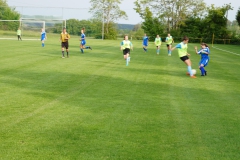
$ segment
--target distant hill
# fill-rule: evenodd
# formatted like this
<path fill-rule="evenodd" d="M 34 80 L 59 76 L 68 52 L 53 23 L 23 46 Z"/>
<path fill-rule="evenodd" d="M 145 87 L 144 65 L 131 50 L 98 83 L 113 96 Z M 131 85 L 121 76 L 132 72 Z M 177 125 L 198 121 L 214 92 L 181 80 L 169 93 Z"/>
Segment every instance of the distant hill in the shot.
<path fill-rule="evenodd" d="M 117 24 L 118 28 L 118 29 L 122 29 L 125 30 L 125 29 L 129 30 L 133 30 L 133 29 L 135 25 L 129 24 Z"/>

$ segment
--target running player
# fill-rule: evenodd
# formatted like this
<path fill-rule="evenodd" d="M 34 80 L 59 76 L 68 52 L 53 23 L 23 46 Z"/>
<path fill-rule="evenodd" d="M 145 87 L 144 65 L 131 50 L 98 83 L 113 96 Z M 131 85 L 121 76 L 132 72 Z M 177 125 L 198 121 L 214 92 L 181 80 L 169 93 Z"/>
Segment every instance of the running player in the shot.
<path fill-rule="evenodd" d="M 187 66 L 187 70 L 188 70 L 187 74 L 190 75 L 191 78 L 196 78 L 195 74 L 194 76 L 192 72 L 191 61 L 188 56 L 190 56 L 187 51 L 189 38 L 185 36 L 183 37 L 183 41 L 175 46 L 176 47 L 174 47 L 170 50 L 172 51 L 177 48 L 178 49 L 178 53 L 180 58 Z"/>
<path fill-rule="evenodd" d="M 206 43 L 202 43 L 201 46 L 201 48 L 198 52 L 197 47 L 198 46 L 195 46 L 195 50 L 196 54 L 201 55 L 201 59 L 199 63 L 199 68 L 201 72 L 201 76 L 205 76 L 207 75 L 207 71 L 203 68 L 207 66 L 209 61 L 209 57 L 210 51 L 208 45 Z"/>
<path fill-rule="evenodd" d="M 86 42 L 85 37 L 86 39 L 85 33 L 84 35 L 85 29 L 86 28 L 82 28 L 81 33 L 81 37 L 80 41 L 81 41 L 80 45 L 80 49 L 81 53 L 84 53 L 83 49 L 91 49 L 91 50 L 93 49 L 89 46 L 85 46 Z"/>
<path fill-rule="evenodd" d="M 171 49 L 172 45 L 174 42 L 173 38 L 169 33 L 168 36 L 166 38 L 166 43 L 168 51 L 168 56 L 171 56 Z"/>
<path fill-rule="evenodd" d="M 45 45 L 45 43 L 44 43 L 47 38 L 46 33 L 43 27 L 41 30 L 41 37 L 42 47 L 46 46 Z"/>
<path fill-rule="evenodd" d="M 20 38 L 21 41 L 22 40 L 21 37 L 21 30 L 22 29 L 18 28 L 17 32 L 18 42 Z"/>
<path fill-rule="evenodd" d="M 124 58 L 126 61 L 126 65 L 127 67 L 130 61 L 130 56 L 129 58 L 130 53 L 130 49 L 134 50 L 133 49 L 133 46 L 131 42 L 128 40 L 128 36 L 126 35 L 125 34 L 124 39 L 121 43 L 120 50 L 124 51 L 123 52 Z"/>
<path fill-rule="evenodd" d="M 147 51 L 148 41 L 149 39 L 146 34 L 145 32 L 143 39 L 143 48 L 146 53 Z"/>
<path fill-rule="evenodd" d="M 155 43 L 157 50 L 157 55 L 159 55 L 160 51 L 161 42 L 162 42 L 161 38 L 158 34 L 155 39 Z"/>
<path fill-rule="evenodd" d="M 64 48 L 65 48 L 67 53 L 67 57 L 69 57 L 69 48 L 68 50 L 69 46 L 68 40 L 70 39 L 70 35 L 66 32 L 66 28 L 63 28 L 63 30 L 60 37 L 61 44 L 62 50 L 62 58 L 65 58 L 64 53 Z"/>

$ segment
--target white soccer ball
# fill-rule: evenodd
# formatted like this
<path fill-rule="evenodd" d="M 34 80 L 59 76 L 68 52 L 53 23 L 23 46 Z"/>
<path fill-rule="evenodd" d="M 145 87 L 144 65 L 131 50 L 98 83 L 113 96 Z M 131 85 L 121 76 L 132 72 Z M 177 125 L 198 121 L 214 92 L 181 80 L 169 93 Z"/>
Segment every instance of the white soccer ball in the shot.
<path fill-rule="evenodd" d="M 192 74 L 195 75 L 196 75 L 196 69 L 192 69 Z"/>

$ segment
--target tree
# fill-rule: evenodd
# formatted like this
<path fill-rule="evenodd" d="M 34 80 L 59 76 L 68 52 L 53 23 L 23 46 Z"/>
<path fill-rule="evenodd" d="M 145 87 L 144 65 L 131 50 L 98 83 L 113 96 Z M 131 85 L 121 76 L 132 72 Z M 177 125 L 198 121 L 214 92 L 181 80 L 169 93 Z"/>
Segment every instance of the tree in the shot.
<path fill-rule="evenodd" d="M 236 22 L 237 20 L 239 27 L 240 25 L 240 6 L 237 12 L 236 18 Z"/>
<path fill-rule="evenodd" d="M 136 0 L 135 3 L 136 8 L 134 8 L 144 20 L 147 13 L 146 12 L 145 13 L 147 6 L 152 13 L 153 13 L 153 17 L 157 18 L 161 21 L 165 22 L 166 27 L 168 31 L 168 32 L 172 29 L 178 29 L 179 26 L 183 24 L 187 17 L 192 16 L 202 16 L 205 12 L 206 5 L 203 0 Z"/>
<path fill-rule="evenodd" d="M 232 9 L 230 5 L 231 4 L 228 4 L 221 7 L 215 7 L 214 5 L 210 5 L 212 6 L 208 8 L 208 14 L 205 18 L 203 23 L 205 24 L 204 28 L 203 33 L 205 37 L 209 37 L 210 38 L 214 32 L 215 37 L 218 38 L 229 38 L 229 32 L 227 28 L 227 25 L 228 21 L 226 16 L 228 11 L 228 10 Z"/>
<path fill-rule="evenodd" d="M 112 27 L 111 23 L 113 23 L 117 20 L 122 18 L 127 19 L 127 15 L 125 11 L 120 10 L 119 4 L 120 4 L 122 0 L 90 0 L 91 6 L 89 13 L 93 13 L 94 18 L 101 19 L 106 25 L 105 29 L 107 34 L 109 33 L 109 29 L 110 25 Z"/>
<path fill-rule="evenodd" d="M 147 7 L 145 10 L 146 15 L 145 16 L 145 20 L 142 24 L 142 28 L 145 32 L 146 33 L 149 35 L 150 39 L 150 40 L 154 40 L 155 36 L 158 34 L 164 33 L 163 32 L 164 29 L 163 26 L 159 20 L 157 19 L 159 18 L 153 17 L 153 15 L 149 8 Z"/>
<path fill-rule="evenodd" d="M 15 8 L 13 8 L 9 7 L 6 1 L 7 0 L 0 0 L 0 19 L 3 20 L 18 20 L 20 19 L 20 15 L 16 10 L 15 12 Z M 15 22 L 0 22 L 0 29 L 9 30 L 15 30 L 19 27 L 19 23 Z"/>

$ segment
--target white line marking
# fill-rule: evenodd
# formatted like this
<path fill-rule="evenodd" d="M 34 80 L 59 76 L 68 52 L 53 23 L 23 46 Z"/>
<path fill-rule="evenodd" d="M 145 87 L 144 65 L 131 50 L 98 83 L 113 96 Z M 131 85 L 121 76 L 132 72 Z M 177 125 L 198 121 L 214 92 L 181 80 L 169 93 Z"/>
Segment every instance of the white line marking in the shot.
<path fill-rule="evenodd" d="M 212 46 L 213 48 L 226 52 L 236 55 L 240 56 L 240 54 L 229 51 L 225 50 L 215 47 Z"/>

